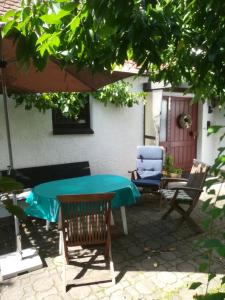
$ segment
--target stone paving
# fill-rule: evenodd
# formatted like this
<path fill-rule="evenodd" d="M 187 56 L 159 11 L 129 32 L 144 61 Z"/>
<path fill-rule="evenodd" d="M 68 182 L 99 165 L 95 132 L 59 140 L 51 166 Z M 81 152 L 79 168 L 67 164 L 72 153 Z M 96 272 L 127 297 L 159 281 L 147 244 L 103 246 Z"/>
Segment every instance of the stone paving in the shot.
<path fill-rule="evenodd" d="M 59 299 L 117 299 L 143 299 L 158 300 L 162 299 L 181 300 L 195 299 L 194 295 L 204 293 L 206 287 L 207 275 L 198 272 L 199 264 L 202 258 L 202 250 L 196 246 L 196 240 L 202 235 L 197 235 L 184 224 L 176 231 L 176 224 L 179 216 L 174 213 L 167 219 L 163 221 L 160 219 L 166 207 L 159 211 L 159 199 L 151 194 L 143 196 L 138 203 L 126 209 L 129 233 L 127 237 L 123 233 L 119 209 L 114 212 L 115 225 L 112 229 L 112 251 L 117 284 L 113 286 L 110 282 L 101 282 L 97 284 L 76 286 L 71 286 L 65 295 L 63 291 L 61 276 L 62 272 L 62 265 L 61 258 L 58 253 L 58 233 L 55 224 L 48 233 L 44 228 L 45 223 L 41 220 L 32 220 L 21 228 L 24 248 L 32 246 L 38 247 L 45 266 L 39 270 L 18 276 L 14 278 L 0 282 L 0 300 L 6 300 Z M 14 250 L 13 224 L 9 221 L 6 225 L 0 227 L 1 242 L 0 247 L 0 255 Z M 210 286 L 213 292 L 217 291 L 225 292 L 225 287 L 220 285 L 221 275 L 225 273 L 225 261 L 217 257 L 211 270 L 218 275 L 211 281 Z M 201 281 L 205 283 L 196 290 L 190 290 L 189 285 L 195 281 Z M 200 224 L 204 216 L 198 207 L 193 216 Z M 104 270 L 97 269 L 91 270 L 92 278 L 98 279 Z M 76 267 L 71 266 L 68 271 L 76 273 Z M 224 226 L 224 220 L 216 226 Z M 202 200 L 206 199 L 203 194 Z M 85 280 L 90 277 L 86 276 Z"/>

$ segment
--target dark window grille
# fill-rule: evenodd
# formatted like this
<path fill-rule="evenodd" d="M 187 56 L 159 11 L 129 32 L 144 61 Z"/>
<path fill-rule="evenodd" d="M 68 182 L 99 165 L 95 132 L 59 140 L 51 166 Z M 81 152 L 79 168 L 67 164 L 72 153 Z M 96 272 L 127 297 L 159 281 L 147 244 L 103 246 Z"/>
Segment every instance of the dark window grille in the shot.
<path fill-rule="evenodd" d="M 83 108 L 82 108 L 78 117 L 78 119 L 69 118 L 62 115 L 61 111 L 57 110 L 53 110 L 52 113 L 53 135 L 67 134 L 91 134 L 95 132 L 90 128 L 90 112 L 89 99 Z"/>

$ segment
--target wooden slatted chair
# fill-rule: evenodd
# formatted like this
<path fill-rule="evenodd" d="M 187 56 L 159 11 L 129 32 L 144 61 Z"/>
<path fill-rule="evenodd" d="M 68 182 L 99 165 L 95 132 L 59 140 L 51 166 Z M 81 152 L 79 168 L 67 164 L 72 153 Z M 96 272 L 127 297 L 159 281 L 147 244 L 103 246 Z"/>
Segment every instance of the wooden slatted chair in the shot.
<path fill-rule="evenodd" d="M 60 202 L 59 226 L 62 231 L 62 239 L 64 259 L 63 276 L 63 281 L 65 292 L 67 287 L 66 274 L 66 265 L 70 263 L 72 247 L 81 246 L 102 245 L 105 247 L 104 251 L 106 263 L 109 263 L 113 284 L 115 284 L 114 268 L 112 259 L 111 248 L 111 229 L 110 225 L 111 211 L 111 201 L 115 194 L 116 193 L 107 193 L 103 194 L 70 195 L 61 195 L 57 197 Z"/>
<path fill-rule="evenodd" d="M 161 217 L 164 219 L 174 210 L 182 215 L 181 223 L 179 225 L 184 221 L 186 221 L 188 225 L 192 228 L 198 228 L 198 231 L 201 231 L 199 227 L 190 216 L 193 210 L 196 206 L 199 200 L 201 194 L 203 190 L 203 186 L 207 176 L 210 167 L 204 163 L 194 160 L 192 168 L 189 177 L 185 186 L 176 187 L 169 189 L 160 189 L 161 197 L 169 201 L 170 207 L 168 211 Z M 183 205 L 189 207 L 185 210 L 183 207 Z M 168 182 L 171 180 L 167 180 Z"/>

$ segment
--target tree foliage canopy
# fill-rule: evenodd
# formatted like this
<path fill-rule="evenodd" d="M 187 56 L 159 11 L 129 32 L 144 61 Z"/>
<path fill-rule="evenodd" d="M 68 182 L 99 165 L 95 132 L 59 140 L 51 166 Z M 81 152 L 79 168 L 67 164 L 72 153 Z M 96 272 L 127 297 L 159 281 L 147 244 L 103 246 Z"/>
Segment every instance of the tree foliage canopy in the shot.
<path fill-rule="evenodd" d="M 112 69 L 117 64 L 122 64 L 127 60 L 134 60 L 140 68 L 140 73 L 148 71 L 153 81 L 162 81 L 169 82 L 174 86 L 186 81 L 199 100 L 214 99 L 218 105 L 225 102 L 225 41 L 224 37 L 225 29 L 225 2 L 217 0 L 208 1 L 194 0 L 131 0 L 127 1 L 113 0 L 108 1 L 102 0 L 79 0 L 75 1 L 67 0 L 33 1 L 35 5 L 28 0 L 23 0 L 21 9 L 17 11 L 10 11 L 1 19 L 7 23 L 3 30 L 3 36 L 14 34 L 17 45 L 17 55 L 20 62 L 26 64 L 32 59 L 37 69 L 41 70 L 44 66 L 49 55 L 57 57 L 65 63 L 74 62 L 81 66 L 90 66 L 93 70 Z"/>
<path fill-rule="evenodd" d="M 86 106 L 88 96 L 91 95 L 97 100 L 101 102 L 106 106 L 108 104 L 112 104 L 118 107 L 118 106 L 123 107 L 123 106 L 132 107 L 133 105 L 145 100 L 145 92 L 131 92 L 132 84 L 129 83 L 122 80 L 119 81 L 108 85 L 100 89 L 95 92 L 87 93 L 76 92 L 70 93 L 66 92 L 62 93 L 53 93 L 31 94 L 12 94 L 11 97 L 16 102 L 16 106 L 23 105 L 26 110 L 30 110 L 34 107 L 40 111 L 40 112 L 44 112 L 48 109 L 55 109 L 60 110 L 65 117 L 73 118 L 75 119 L 79 118 L 80 110 Z"/>
<path fill-rule="evenodd" d="M 21 9 L 17 11 L 9 11 L 2 19 L 6 24 L 3 29 L 3 36 L 14 36 L 17 47 L 17 57 L 19 62 L 24 65 L 29 64 L 31 59 L 38 70 L 43 70 L 50 55 L 59 59 L 64 63 L 75 63 L 79 66 L 87 66 L 95 71 L 106 69 L 113 70 L 114 66 L 122 64 L 127 60 L 133 60 L 140 68 L 140 74 L 148 72 L 152 81 L 164 81 L 176 86 L 185 81 L 190 87 L 190 91 L 194 92 L 197 100 L 211 99 L 217 105 L 225 104 L 225 2 L 220 0 L 205 1 L 201 0 L 75 0 L 51 0 L 47 1 L 35 0 L 23 0 Z M 211 196 L 205 203 L 202 209 L 208 214 L 203 227 L 210 232 L 209 239 L 205 239 L 199 244 L 205 249 L 210 262 L 213 250 L 221 257 L 225 258 L 224 231 L 215 232 L 214 221 L 225 216 L 225 205 L 221 209 L 215 206 L 217 202 L 225 199 L 225 195 L 215 194 L 215 190 L 208 191 Z M 224 183 L 225 173 L 220 171 L 225 165 L 225 147 L 221 147 L 211 171 L 215 176 L 219 176 Z M 112 91 L 106 89 L 99 96 L 99 100 L 106 104 L 108 98 L 118 106 L 116 97 L 110 98 Z M 215 277 L 210 268 L 211 262 L 200 266 L 201 273 L 207 269 L 209 273 L 208 282 Z M 223 126 L 213 126 L 208 133 L 218 132 Z M 72 106 L 77 100 L 72 95 L 70 99 Z M 197 282 L 190 287 L 197 288 L 201 283 Z M 207 189 L 214 183 L 209 181 Z M 225 281 L 225 276 L 221 280 L 222 285 Z M 220 140 L 225 138 L 224 132 Z M 213 204 L 213 208 L 209 208 Z"/>

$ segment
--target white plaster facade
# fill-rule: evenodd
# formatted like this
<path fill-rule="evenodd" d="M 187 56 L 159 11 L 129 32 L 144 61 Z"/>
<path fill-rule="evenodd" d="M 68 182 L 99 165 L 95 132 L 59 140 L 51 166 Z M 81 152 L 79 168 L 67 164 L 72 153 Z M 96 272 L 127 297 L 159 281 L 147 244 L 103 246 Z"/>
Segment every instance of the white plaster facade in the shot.
<path fill-rule="evenodd" d="M 119 108 L 112 105 L 105 106 L 92 98 L 90 101 L 91 126 L 95 134 L 86 134 L 52 135 L 52 121 L 51 110 L 43 114 L 34 109 L 30 111 L 25 111 L 23 107 L 15 108 L 15 104 L 9 100 L 9 112 L 14 168 L 18 168 L 84 161 L 89 161 L 92 174 L 103 173 L 108 173 L 128 176 L 127 171 L 135 168 L 136 147 L 143 144 L 144 130 L 144 105 L 141 103 L 131 108 Z M 220 111 L 216 108 L 210 115 L 208 112 L 208 106 L 206 102 L 205 104 L 199 104 L 198 117 L 197 158 L 209 164 L 212 164 L 217 154 L 218 147 L 225 145 L 224 141 L 219 142 L 220 132 L 214 135 L 207 137 L 207 121 L 210 121 L 212 125 L 219 125 L 224 124 L 224 111 Z M 158 144 L 158 136 L 160 128 L 160 118 L 161 102 L 163 95 L 170 95 L 165 93 L 164 94 L 162 89 L 156 89 L 147 95 L 145 111 L 150 116 L 145 124 L 145 134 L 149 135 L 156 136 L 156 141 L 145 140 L 145 144 Z M 0 96 L 0 170 L 6 169 L 9 163 L 3 104 L 3 100 Z M 143 91 L 143 83 L 147 81 L 146 77 L 135 78 L 128 79 L 133 85 L 133 91 Z M 182 96 L 182 94 L 171 94 L 174 96 Z"/>
<path fill-rule="evenodd" d="M 161 89 L 157 89 L 150 93 L 148 93 L 146 106 L 145 107 L 145 134 L 149 136 L 155 137 L 155 140 L 146 138 L 145 140 L 145 144 L 148 145 L 158 145 L 159 143 L 160 122 L 161 106 L 163 94 L 163 90 Z"/>
<path fill-rule="evenodd" d="M 221 134 L 222 135 L 225 131 L 225 129 L 222 129 L 216 133 L 209 136 L 207 134 L 207 121 L 210 121 L 211 126 L 214 125 L 221 125 L 225 126 L 225 119 L 224 117 L 225 111 L 224 109 L 220 110 L 218 108 L 214 109 L 212 113 L 208 113 L 208 105 L 209 104 L 205 103 L 201 105 L 199 105 L 199 112 L 198 125 L 200 130 L 198 130 L 197 156 L 203 161 L 211 165 L 215 162 L 214 161 L 218 154 L 218 148 L 220 147 L 224 147 L 225 145 L 225 140 L 220 141 Z"/>
<path fill-rule="evenodd" d="M 108 173 L 128 176 L 128 170 L 133 169 L 135 165 L 136 146 L 143 143 L 143 104 L 135 105 L 131 108 L 119 108 L 112 105 L 105 106 L 94 99 L 90 99 L 90 105 L 91 127 L 94 131 L 94 134 L 89 134 L 52 135 L 52 116 L 50 110 L 43 114 L 34 109 L 30 111 L 25 111 L 23 107 L 19 107 L 15 108 L 15 104 L 9 100 L 9 115 L 11 134 L 14 168 L 18 168 L 36 166 L 85 161 L 89 161 L 92 174 L 103 173 Z M 9 163 L 6 133 L 3 104 L 3 100 L 1 96 L 0 101 L 0 170 L 6 169 Z M 142 77 L 135 79 L 129 79 L 133 85 L 133 90 L 138 91 L 142 91 L 143 82 L 147 80 Z"/>

